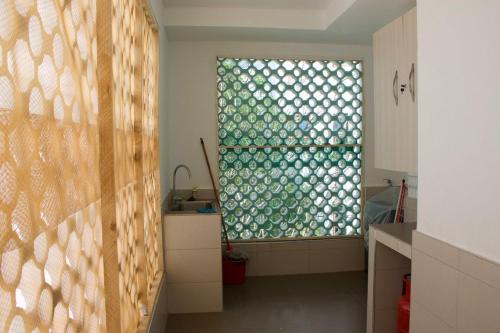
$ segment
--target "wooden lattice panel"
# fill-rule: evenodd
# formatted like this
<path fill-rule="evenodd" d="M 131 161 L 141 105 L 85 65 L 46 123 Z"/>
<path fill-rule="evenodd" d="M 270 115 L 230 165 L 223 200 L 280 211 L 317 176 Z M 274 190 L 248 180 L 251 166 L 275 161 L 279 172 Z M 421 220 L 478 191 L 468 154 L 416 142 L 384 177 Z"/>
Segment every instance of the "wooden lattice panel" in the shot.
<path fill-rule="evenodd" d="M 145 254 L 147 261 L 146 266 L 147 288 L 148 294 L 154 296 L 156 287 L 163 268 L 163 260 L 160 247 L 162 243 L 161 238 L 161 221 L 160 202 L 158 146 L 158 97 L 157 93 L 158 87 L 158 41 L 157 33 L 149 23 L 146 15 L 144 12 L 143 21 L 143 50 L 142 107 L 142 149 L 144 197 L 144 220 Z M 152 301 L 148 302 L 151 306 Z"/>
<path fill-rule="evenodd" d="M 105 316 L 103 280 L 99 169 L 99 136 L 97 126 L 98 109 L 96 71 L 96 0 L 59 0 L 2 0 L 0 4 L 0 293 L 0 332 L 65 332 L 82 331 L 97 332 L 105 330 Z"/>
<path fill-rule="evenodd" d="M 137 59 L 139 49 L 137 32 L 140 23 L 139 8 L 136 0 L 113 0 L 112 34 L 113 44 L 113 58 L 112 56 L 114 103 L 113 109 L 114 135 L 114 150 L 116 205 L 116 215 L 118 238 L 119 287 L 120 293 L 121 325 L 122 332 L 135 332 L 141 323 L 141 314 L 145 309 L 146 305 L 142 299 L 144 295 L 141 266 L 143 266 L 140 245 L 144 241 L 141 237 L 143 233 L 141 229 L 143 223 L 138 215 L 139 185 L 137 179 L 138 171 L 136 167 L 135 156 L 140 150 L 136 143 L 135 132 L 135 122 L 141 107 L 135 101 L 140 98 L 140 84 Z"/>
<path fill-rule="evenodd" d="M 143 173 L 148 174 L 157 169 L 159 165 L 158 154 L 158 65 L 158 40 L 157 33 L 148 22 L 146 15 L 143 16 L 143 43 L 142 50 L 143 54 L 142 63 L 143 68 L 142 87 L 142 122 L 143 144 Z"/>
<path fill-rule="evenodd" d="M 158 286 L 158 280 L 161 276 L 163 265 L 161 242 L 161 223 L 159 201 L 160 201 L 159 192 L 159 171 L 155 171 L 144 177 L 144 210 L 144 222 L 145 252 L 147 261 L 146 263 L 147 283 L 148 293 L 153 299 L 156 294 L 156 289 Z M 150 305 L 152 305 L 152 300 L 150 299 Z"/>
<path fill-rule="evenodd" d="M 117 194 L 116 203 L 118 228 L 117 226 L 118 236 L 117 242 L 119 269 L 119 280 L 122 332 L 135 332 L 140 323 L 140 305 L 139 294 L 140 290 L 138 281 L 138 274 L 139 266 L 136 243 L 137 239 L 136 220 L 135 216 L 136 208 L 136 184 L 132 183 L 121 189 Z"/>
<path fill-rule="evenodd" d="M 113 61 L 114 106 L 115 148 L 115 161 L 119 159 L 116 170 L 117 174 L 115 178 L 116 182 L 116 188 L 120 189 L 136 179 L 136 174 L 134 166 L 134 157 L 135 149 L 133 132 L 134 126 L 135 109 L 137 106 L 133 103 L 137 93 L 136 60 L 137 47 L 135 30 L 138 23 L 136 15 L 136 1 L 132 0 L 113 0 L 113 18 L 112 23 L 113 27 L 112 31 L 113 45 Z"/>
<path fill-rule="evenodd" d="M 105 318 L 104 277 L 102 257 L 100 203 L 99 201 L 70 216 L 54 228 L 48 229 L 37 236 L 30 246 L 13 248 L 2 253 L 0 270 L 2 278 L 0 286 L 0 332 L 62 332 L 105 332 Z"/>

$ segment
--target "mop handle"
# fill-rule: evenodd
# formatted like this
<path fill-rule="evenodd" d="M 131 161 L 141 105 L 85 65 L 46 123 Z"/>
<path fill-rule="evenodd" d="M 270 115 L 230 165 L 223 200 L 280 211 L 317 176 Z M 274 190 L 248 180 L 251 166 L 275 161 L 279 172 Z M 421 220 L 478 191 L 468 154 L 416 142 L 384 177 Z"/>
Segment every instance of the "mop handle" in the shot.
<path fill-rule="evenodd" d="M 403 178 L 399 193 L 396 211 L 394 222 L 395 223 L 400 223 L 401 219 L 401 212 L 402 212 L 405 200 L 406 189 L 405 180 Z"/>
<path fill-rule="evenodd" d="M 219 195 L 218 191 L 216 187 L 215 182 L 210 164 L 206 150 L 206 149 L 203 138 L 200 138 L 200 140 L 204 154 L 205 159 L 211 180 L 216 201 L 220 209 L 222 209 L 220 202 Z M 227 233 L 227 228 L 221 211 L 221 220 L 223 228 L 224 237 L 225 239 L 227 250 L 231 250 L 231 248 Z"/>

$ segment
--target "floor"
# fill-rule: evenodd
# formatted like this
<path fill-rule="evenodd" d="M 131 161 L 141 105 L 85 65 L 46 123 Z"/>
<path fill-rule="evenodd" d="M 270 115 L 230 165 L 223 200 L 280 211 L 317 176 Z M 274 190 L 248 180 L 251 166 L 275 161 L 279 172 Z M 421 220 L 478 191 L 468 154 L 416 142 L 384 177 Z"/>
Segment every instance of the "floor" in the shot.
<path fill-rule="evenodd" d="M 224 286 L 224 313 L 169 315 L 166 333 L 268 333 L 272 332 L 297 333 L 352 333 L 365 332 L 367 275 L 365 272 L 344 272 L 324 274 L 266 277 L 254 277 L 248 278 L 245 284 L 240 286 Z"/>

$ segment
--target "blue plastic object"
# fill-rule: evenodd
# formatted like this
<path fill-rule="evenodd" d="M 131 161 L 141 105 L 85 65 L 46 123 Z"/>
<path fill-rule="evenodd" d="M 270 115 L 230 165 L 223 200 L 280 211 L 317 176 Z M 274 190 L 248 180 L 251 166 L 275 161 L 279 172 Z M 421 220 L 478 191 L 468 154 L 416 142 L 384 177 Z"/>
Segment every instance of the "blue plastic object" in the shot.
<path fill-rule="evenodd" d="M 198 208 L 195 210 L 199 213 L 206 214 L 210 213 L 214 213 L 217 211 L 213 208 Z"/>

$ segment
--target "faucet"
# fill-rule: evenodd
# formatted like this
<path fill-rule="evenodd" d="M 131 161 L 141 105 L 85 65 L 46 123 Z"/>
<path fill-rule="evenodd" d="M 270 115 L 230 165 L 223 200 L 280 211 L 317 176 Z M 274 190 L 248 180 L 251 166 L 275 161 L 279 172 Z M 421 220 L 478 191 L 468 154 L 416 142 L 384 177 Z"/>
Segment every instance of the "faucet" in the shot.
<path fill-rule="evenodd" d="M 177 201 L 182 200 L 182 198 L 177 196 L 176 195 L 176 175 L 179 169 L 184 168 L 188 173 L 189 179 L 191 179 L 191 172 L 188 166 L 187 166 L 183 164 L 179 164 L 175 169 L 173 175 L 173 189 L 172 193 L 173 197 L 173 205 L 176 205 Z"/>

